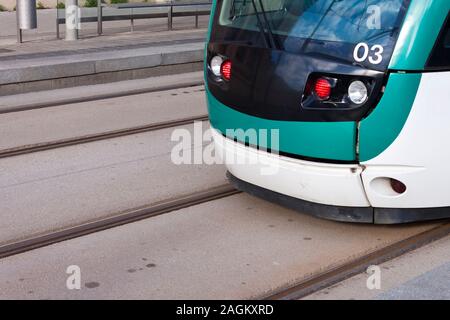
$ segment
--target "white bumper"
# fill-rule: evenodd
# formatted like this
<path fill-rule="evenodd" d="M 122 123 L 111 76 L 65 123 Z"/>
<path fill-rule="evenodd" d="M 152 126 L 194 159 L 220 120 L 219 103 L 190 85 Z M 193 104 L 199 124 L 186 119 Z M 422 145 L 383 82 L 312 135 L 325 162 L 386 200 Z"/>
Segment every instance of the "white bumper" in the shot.
<path fill-rule="evenodd" d="M 224 162 L 231 174 L 239 179 L 272 191 L 303 200 L 329 205 L 349 207 L 370 207 L 365 193 L 361 178 L 362 168 L 358 165 L 337 165 L 311 162 L 289 158 L 254 149 L 225 138 L 220 133 L 213 129 L 213 135 L 217 154 Z"/>

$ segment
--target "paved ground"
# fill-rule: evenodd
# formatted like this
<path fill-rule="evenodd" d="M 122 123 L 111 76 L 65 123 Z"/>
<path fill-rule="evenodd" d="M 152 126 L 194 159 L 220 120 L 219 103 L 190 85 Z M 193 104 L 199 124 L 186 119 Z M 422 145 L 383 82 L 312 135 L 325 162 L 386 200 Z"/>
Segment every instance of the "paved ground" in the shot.
<path fill-rule="evenodd" d="M 305 278 L 410 235 L 431 228 L 431 223 L 420 226 L 386 227 L 353 225 L 324 221 L 281 208 L 272 204 L 241 194 L 174 212 L 128 225 L 112 229 L 8 258 L 0 260 L 0 298 L 43 299 L 212 299 L 245 299 L 258 297 L 269 291 Z M 71 264 L 81 267 L 82 290 L 68 290 L 66 286 L 67 275 L 66 270 Z"/>
<path fill-rule="evenodd" d="M 329 288 L 323 290 L 306 298 L 310 300 L 335 299 L 380 299 L 384 300 L 401 299 L 413 300 L 420 299 L 443 299 L 450 300 L 450 237 L 448 237 L 381 265 L 381 286 L 380 290 L 369 290 L 366 285 L 369 274 L 361 274 Z"/>

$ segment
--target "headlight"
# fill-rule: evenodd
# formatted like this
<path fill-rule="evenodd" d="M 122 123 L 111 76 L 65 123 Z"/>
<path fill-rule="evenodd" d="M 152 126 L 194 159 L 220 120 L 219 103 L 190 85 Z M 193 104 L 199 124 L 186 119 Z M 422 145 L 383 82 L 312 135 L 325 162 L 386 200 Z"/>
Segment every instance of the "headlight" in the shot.
<path fill-rule="evenodd" d="M 220 77 L 221 75 L 221 69 L 223 62 L 223 58 L 219 56 L 214 56 L 216 57 L 213 57 L 210 63 L 210 67 L 212 72 L 215 76 Z"/>
<path fill-rule="evenodd" d="M 368 100 L 368 90 L 365 84 L 361 81 L 357 80 L 358 81 L 353 81 L 350 85 L 348 89 L 348 94 L 349 98 L 353 103 L 358 105 L 363 104 Z"/>

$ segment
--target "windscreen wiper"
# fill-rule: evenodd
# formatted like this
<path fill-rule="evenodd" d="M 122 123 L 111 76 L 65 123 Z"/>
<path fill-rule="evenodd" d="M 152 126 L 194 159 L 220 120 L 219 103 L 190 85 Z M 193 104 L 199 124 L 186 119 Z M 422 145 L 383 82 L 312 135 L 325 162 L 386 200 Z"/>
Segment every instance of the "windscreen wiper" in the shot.
<path fill-rule="evenodd" d="M 255 15 L 257 19 L 257 24 L 260 31 L 262 37 L 264 41 L 265 46 L 270 49 L 271 47 L 271 46 L 268 41 L 266 35 L 265 30 L 262 23 L 259 15 L 259 11 L 257 9 L 256 5 L 255 0 L 251 0 L 255 13 Z"/>
<path fill-rule="evenodd" d="M 263 5 L 262 0 L 259 0 L 259 2 L 261 9 L 262 15 L 264 19 L 268 31 L 269 39 L 271 44 L 274 49 L 277 49 L 277 43 L 275 42 L 275 38 L 271 28 L 269 20 L 268 20 L 266 11 Z"/>
<path fill-rule="evenodd" d="M 263 24 L 260 17 L 260 13 L 257 7 L 255 0 L 251 0 L 257 19 L 258 26 L 263 37 L 266 47 L 276 49 L 277 47 L 269 22 L 267 18 L 266 12 L 262 3 L 262 0 L 258 0 L 261 7 L 261 12 L 265 23 Z M 268 36 L 268 40 L 266 34 L 266 29 L 267 27 L 268 33 L 267 31 Z M 265 24 L 266 27 L 264 27 Z"/>

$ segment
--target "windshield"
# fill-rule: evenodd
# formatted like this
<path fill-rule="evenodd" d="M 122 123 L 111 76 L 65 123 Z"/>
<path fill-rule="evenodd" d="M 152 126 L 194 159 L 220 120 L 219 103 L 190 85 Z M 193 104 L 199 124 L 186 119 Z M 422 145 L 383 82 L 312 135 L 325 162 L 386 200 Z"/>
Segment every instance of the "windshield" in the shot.
<path fill-rule="evenodd" d="M 214 29 L 212 41 L 245 41 L 253 45 L 262 45 L 261 38 L 265 35 L 261 32 L 261 20 L 268 23 L 262 27 L 266 34 L 271 33 L 279 44 L 278 48 L 293 53 L 318 54 L 342 59 L 377 69 L 382 69 L 386 68 L 391 57 L 394 45 L 408 5 L 410 0 L 218 0 L 218 11 L 216 15 L 215 31 Z M 263 13 L 267 17 L 262 20 Z"/>

